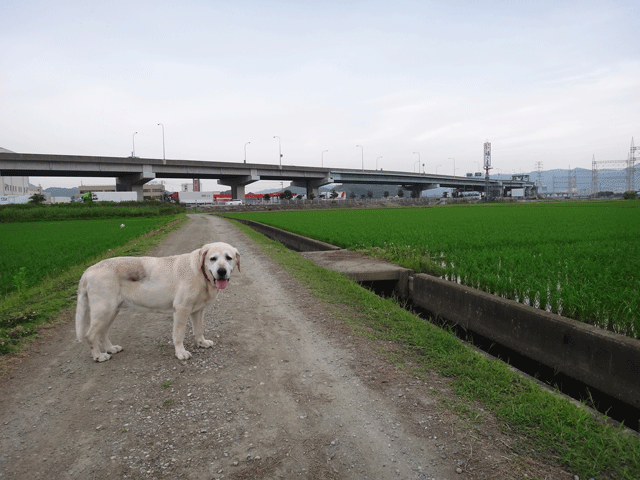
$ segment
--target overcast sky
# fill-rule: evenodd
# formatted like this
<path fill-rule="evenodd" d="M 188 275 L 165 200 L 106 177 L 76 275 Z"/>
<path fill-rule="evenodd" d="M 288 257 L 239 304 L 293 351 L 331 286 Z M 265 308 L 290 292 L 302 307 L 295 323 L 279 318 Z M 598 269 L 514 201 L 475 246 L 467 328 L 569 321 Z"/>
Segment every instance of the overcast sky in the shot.
<path fill-rule="evenodd" d="M 135 145 L 136 157 L 163 158 L 161 122 L 164 126 L 166 158 L 236 162 L 246 160 L 250 163 L 278 163 L 278 135 L 285 164 L 356 168 L 373 169 L 414 171 L 418 160 L 429 173 L 462 174 L 479 169 L 484 141 L 492 142 L 493 173 L 529 173 L 541 160 L 544 169 L 590 167 L 593 154 L 597 160 L 627 160 L 632 135 L 640 145 L 640 11 L 639 1 L 402 1 L 152 1 L 57 1 L 3 0 L 0 7 L 0 146 L 15 152 L 129 157 Z M 44 186 L 77 186 L 78 181 L 35 177 L 30 182 Z M 220 189 L 210 180 L 205 189 Z"/>

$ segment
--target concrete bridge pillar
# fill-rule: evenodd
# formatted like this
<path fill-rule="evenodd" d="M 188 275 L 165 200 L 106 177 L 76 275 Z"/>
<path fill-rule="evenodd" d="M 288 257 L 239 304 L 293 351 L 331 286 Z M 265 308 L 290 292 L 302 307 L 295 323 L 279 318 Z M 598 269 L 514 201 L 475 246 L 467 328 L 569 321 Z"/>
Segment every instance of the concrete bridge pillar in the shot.
<path fill-rule="evenodd" d="M 227 186 L 231 187 L 232 200 L 245 200 L 245 186 L 260 180 L 260 178 L 257 173 L 258 170 L 252 169 L 250 175 L 242 175 L 234 177 L 229 177 L 222 179 L 218 180 L 218 184 Z"/>
<path fill-rule="evenodd" d="M 295 180 L 291 182 L 291 186 L 305 188 L 308 199 L 311 193 L 317 198 L 319 194 L 319 187 L 333 182 L 329 178 L 328 176 L 323 179 L 307 179 Z"/>
<path fill-rule="evenodd" d="M 423 190 L 423 186 L 418 184 L 419 185 L 411 185 L 412 198 L 420 198 Z"/>
<path fill-rule="evenodd" d="M 420 184 L 415 184 L 403 185 L 402 187 L 411 191 L 413 198 L 421 198 L 422 191 L 437 188 L 439 187 L 439 184 L 425 183 L 418 183 Z"/>
<path fill-rule="evenodd" d="M 151 165 L 144 165 L 142 173 L 137 173 L 116 177 L 116 191 L 135 191 L 137 194 L 137 201 L 143 201 L 143 186 L 148 182 L 155 179 L 156 177 Z"/>

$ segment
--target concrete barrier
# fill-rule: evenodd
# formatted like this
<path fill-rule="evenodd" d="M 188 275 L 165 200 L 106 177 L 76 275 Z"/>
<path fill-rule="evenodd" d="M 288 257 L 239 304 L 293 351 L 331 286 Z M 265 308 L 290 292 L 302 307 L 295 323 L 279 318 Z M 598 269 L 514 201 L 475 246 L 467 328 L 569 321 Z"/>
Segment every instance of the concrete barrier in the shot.
<path fill-rule="evenodd" d="M 298 252 L 324 251 L 331 250 L 340 250 L 340 247 L 306 237 L 254 221 L 242 219 L 233 219 L 248 226 L 269 238 L 283 244 L 289 248 Z"/>
<path fill-rule="evenodd" d="M 432 276 L 418 274 L 413 277 L 410 298 L 417 305 L 433 313 L 542 363 L 626 403 L 640 409 L 640 341 L 554 314 Z"/>

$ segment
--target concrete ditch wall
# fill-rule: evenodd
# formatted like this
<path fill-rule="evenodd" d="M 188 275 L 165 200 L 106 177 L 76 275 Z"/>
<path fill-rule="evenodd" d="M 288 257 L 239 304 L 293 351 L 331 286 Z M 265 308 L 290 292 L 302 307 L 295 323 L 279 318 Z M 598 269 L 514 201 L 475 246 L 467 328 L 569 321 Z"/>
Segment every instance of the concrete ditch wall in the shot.
<path fill-rule="evenodd" d="M 554 314 L 432 276 L 418 274 L 413 277 L 410 288 L 410 297 L 415 304 L 509 348 L 623 401 L 632 406 L 640 409 L 640 341 Z"/>
<path fill-rule="evenodd" d="M 287 247 L 298 252 L 324 251 L 333 250 L 340 250 L 340 247 L 306 237 L 257 222 L 241 219 L 234 219 L 250 227 L 269 238 L 283 244 Z"/>
<path fill-rule="evenodd" d="M 449 281 L 423 274 L 414 274 L 409 279 L 408 298 L 417 305 L 433 313 L 542 363 L 626 403 L 640 409 L 640 341 L 550 313 Z M 294 250 L 301 252 L 331 250 L 340 250 L 338 247 L 255 222 L 242 220 L 247 225 Z M 323 268 L 339 269 L 322 263 Z"/>

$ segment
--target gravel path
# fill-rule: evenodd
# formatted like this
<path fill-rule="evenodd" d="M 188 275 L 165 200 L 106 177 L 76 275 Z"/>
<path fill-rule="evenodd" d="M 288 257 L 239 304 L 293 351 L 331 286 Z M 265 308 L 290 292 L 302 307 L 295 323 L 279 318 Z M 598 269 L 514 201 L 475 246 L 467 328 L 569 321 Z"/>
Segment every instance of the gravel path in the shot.
<path fill-rule="evenodd" d="M 127 312 L 117 318 L 110 337 L 125 350 L 103 364 L 93 362 L 87 345 L 76 342 L 72 312 L 66 313 L 70 320 L 50 331 L 0 381 L 0 478 L 103 479 L 125 478 L 244 479 L 469 479 L 523 478 L 524 473 L 545 478 L 574 478 L 566 473 L 514 455 L 509 447 L 512 439 L 501 434 L 491 416 L 479 409 L 480 424 L 461 419 L 441 404 L 450 396 L 446 380 L 435 375 L 425 382 L 393 367 L 379 352 L 377 346 L 350 334 L 325 308 L 231 224 L 214 216 L 194 215 L 186 226 L 172 234 L 151 254 L 160 256 L 189 252 L 208 242 L 223 241 L 239 248 L 243 273 L 235 272 L 230 284 L 206 315 L 206 337 L 214 341 L 213 349 L 197 349 L 190 331 L 184 346 L 195 355 L 190 361 L 176 360 L 171 340 L 170 316 Z"/>

